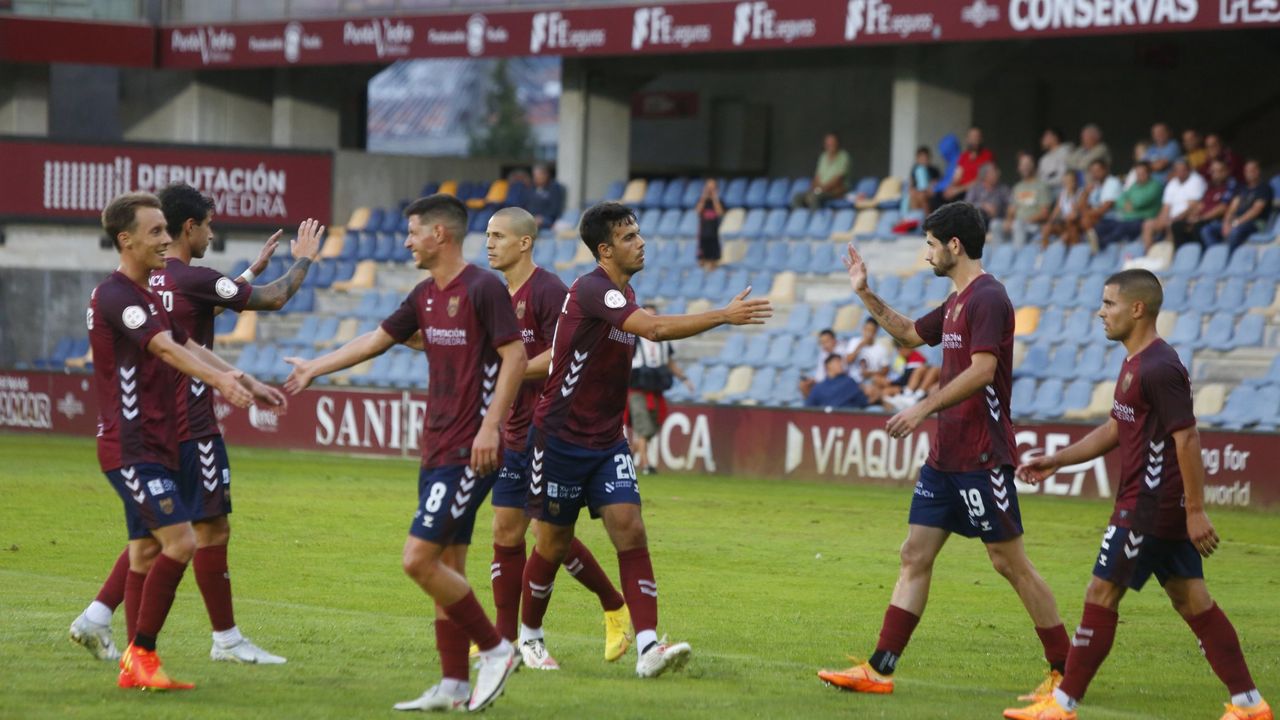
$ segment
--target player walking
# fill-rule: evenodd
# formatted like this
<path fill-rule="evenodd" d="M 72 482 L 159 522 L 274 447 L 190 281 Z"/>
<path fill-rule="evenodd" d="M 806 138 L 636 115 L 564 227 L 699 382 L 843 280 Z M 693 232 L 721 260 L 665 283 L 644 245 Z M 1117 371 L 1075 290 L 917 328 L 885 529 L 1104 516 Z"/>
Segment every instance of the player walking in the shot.
<path fill-rule="evenodd" d="M 1119 603 L 1129 588 L 1139 592 L 1153 573 L 1176 609 L 1195 634 L 1210 665 L 1232 695 L 1222 720 L 1272 720 L 1273 714 L 1251 677 L 1234 627 L 1209 594 L 1203 576 L 1202 557 L 1210 557 L 1220 540 L 1204 509 L 1204 470 L 1188 375 L 1175 350 L 1156 334 L 1156 320 L 1164 297 L 1157 277 L 1147 270 L 1125 270 L 1106 279 L 1100 313 L 1107 339 L 1123 343 L 1128 355 L 1120 370 L 1110 419 L 1076 443 L 1052 455 L 1037 458 L 1017 468 L 1022 480 L 1037 484 L 1064 466 L 1087 462 L 1119 447 L 1121 458 L 1121 479 L 1114 509 L 1086 593 L 1083 615 L 1070 651 L 1062 684 L 1052 694 L 1025 708 L 1005 710 L 1004 717 L 1016 720 L 1071 720 L 1077 717 L 1076 707 L 1112 647 L 1117 629 Z"/>
<path fill-rule="evenodd" d="M 1044 682 L 1027 697 L 1042 697 L 1060 682 L 1070 644 L 1051 591 L 1028 559 L 1022 541 L 1023 528 L 1013 479 L 1015 442 L 1009 418 L 1014 324 L 1013 309 L 1003 286 L 980 266 L 987 228 L 979 210 L 969 203 L 957 202 L 943 206 L 926 218 L 927 258 L 937 276 L 950 277 L 956 289 L 942 305 L 914 322 L 886 305 L 867 285 L 867 267 L 851 244 L 846 263 L 853 288 L 878 323 L 905 346 L 943 345 L 942 388 L 888 420 L 888 433 L 897 439 L 912 433 L 928 415 L 938 412 L 938 425 L 929 456 L 915 488 L 908 519 L 909 533 L 901 549 L 900 571 L 871 660 L 843 671 L 822 670 L 818 674 L 823 681 L 849 691 L 886 694 L 894 690 L 893 672 L 926 606 L 935 559 L 952 533 L 981 538 L 995 569 L 1012 585 L 1033 620 L 1050 668 Z"/>

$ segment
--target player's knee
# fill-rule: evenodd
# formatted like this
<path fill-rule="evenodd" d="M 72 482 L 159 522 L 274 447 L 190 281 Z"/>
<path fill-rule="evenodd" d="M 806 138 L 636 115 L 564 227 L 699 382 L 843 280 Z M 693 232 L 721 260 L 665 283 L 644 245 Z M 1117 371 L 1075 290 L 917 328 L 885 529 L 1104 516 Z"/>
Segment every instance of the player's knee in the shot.
<path fill-rule="evenodd" d="M 522 513 L 495 512 L 493 524 L 494 542 L 499 545 L 511 547 L 520 545 L 524 540 L 526 528 Z"/>
<path fill-rule="evenodd" d="M 1118 608 L 1123 592 L 1121 588 L 1108 582 L 1099 581 L 1096 577 L 1086 589 L 1085 602 L 1091 604 L 1114 610 Z"/>
<path fill-rule="evenodd" d="M 429 581 L 441 568 L 440 558 L 428 558 L 416 553 L 406 552 L 402 560 L 402 567 L 406 575 L 420 582 Z"/>
<path fill-rule="evenodd" d="M 197 547 L 206 547 L 224 545 L 228 544 L 230 535 L 230 526 L 225 514 L 209 521 L 199 523 L 195 525 Z"/>
<path fill-rule="evenodd" d="M 913 573 L 928 572 L 932 569 L 933 557 L 922 548 L 908 540 L 900 548 L 900 562 L 903 569 Z"/>
<path fill-rule="evenodd" d="M 166 537 L 161 543 L 162 547 L 161 551 L 171 559 L 184 563 L 190 563 L 196 549 L 196 540 L 194 532 L 189 531 Z"/>

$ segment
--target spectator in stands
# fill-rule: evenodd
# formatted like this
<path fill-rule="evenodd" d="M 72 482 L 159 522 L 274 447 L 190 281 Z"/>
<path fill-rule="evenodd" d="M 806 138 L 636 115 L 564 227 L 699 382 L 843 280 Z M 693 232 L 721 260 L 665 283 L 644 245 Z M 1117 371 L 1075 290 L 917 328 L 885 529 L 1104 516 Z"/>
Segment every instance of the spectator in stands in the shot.
<path fill-rule="evenodd" d="M 1242 164 L 1238 156 L 1229 148 L 1225 145 L 1220 135 L 1216 133 L 1209 133 L 1205 138 L 1205 150 L 1208 161 L 1219 159 L 1223 161 L 1229 169 L 1231 177 L 1238 183 L 1242 182 L 1244 178 Z"/>
<path fill-rule="evenodd" d="M 973 184 L 964 197 L 965 202 L 975 205 L 981 212 L 987 225 L 988 231 L 996 244 L 1004 240 L 1005 230 L 1003 223 L 1010 206 L 1011 194 L 1008 186 L 1000 183 L 1000 171 L 994 164 L 986 164 L 979 169 L 979 181 Z"/>
<path fill-rule="evenodd" d="M 832 354 L 837 352 L 838 343 L 834 331 L 830 329 L 823 329 L 818 334 L 818 352 L 814 371 L 809 377 L 805 377 L 800 380 L 799 389 L 802 396 L 807 397 L 815 385 L 826 377 L 825 363 L 827 358 Z"/>
<path fill-rule="evenodd" d="M 1200 202 L 1193 205 L 1188 214 L 1183 220 L 1174 222 L 1171 229 L 1175 246 L 1179 247 L 1188 242 L 1201 242 L 1201 231 L 1211 222 L 1219 221 L 1223 218 L 1234 195 L 1237 185 L 1235 179 L 1231 177 L 1229 167 L 1221 158 L 1210 161 L 1210 181 Z"/>
<path fill-rule="evenodd" d="M 845 350 L 844 359 L 848 366 L 850 375 L 860 384 L 874 386 L 874 378 L 882 378 L 886 376 L 892 359 L 889 352 L 876 342 L 879 326 L 875 320 L 869 316 L 862 326 L 861 336 L 850 341 Z M 870 388 L 863 387 L 869 396 L 875 395 Z"/>
<path fill-rule="evenodd" d="M 566 190 L 565 187 L 552 178 L 548 167 L 544 163 L 533 166 L 533 183 L 525 207 L 534 217 L 540 229 L 548 229 L 564 212 Z"/>
<path fill-rule="evenodd" d="M 673 386 L 675 379 L 680 379 L 692 393 L 697 390 L 675 361 L 675 351 L 671 342 L 653 341 L 638 336 L 635 344 L 628 397 L 627 418 L 632 430 L 631 445 L 636 458 L 637 470 L 642 474 L 650 475 L 656 472 L 648 463 L 647 445 L 661 427 L 667 413 L 664 393 Z M 642 308 L 652 314 L 657 314 L 657 308 L 651 304 L 647 304 Z"/>
<path fill-rule="evenodd" d="M 1184 154 L 1177 140 L 1173 138 L 1168 123 L 1158 122 L 1151 127 L 1151 143 L 1143 159 L 1149 163 L 1152 178 L 1163 185 L 1167 181 L 1173 162 Z"/>
<path fill-rule="evenodd" d="M 1174 223 L 1185 221 L 1204 196 L 1207 186 L 1203 177 L 1191 171 L 1191 166 L 1187 158 L 1179 158 L 1173 163 L 1171 175 L 1163 189 L 1161 210 L 1156 217 L 1143 223 L 1142 234 L 1144 249 L 1149 249 L 1156 241 L 1164 239 Z"/>
<path fill-rule="evenodd" d="M 1102 159 L 1109 167 L 1111 159 L 1109 149 L 1103 140 L 1102 132 L 1097 124 L 1089 123 L 1082 128 L 1080 136 L 1080 144 L 1070 156 L 1069 165 L 1070 169 L 1083 173 L 1087 172 L 1094 162 Z"/>
<path fill-rule="evenodd" d="M 992 151 L 984 145 L 982 129 L 975 126 L 970 128 L 967 134 L 965 147 L 958 160 L 953 180 L 942 194 L 941 203 L 951 202 L 963 198 L 970 188 L 978 182 L 980 169 L 986 165 L 993 165 L 995 161 Z"/>
<path fill-rule="evenodd" d="M 1186 128 L 1182 134 L 1182 143 L 1184 156 L 1193 172 L 1202 173 L 1207 180 L 1209 174 L 1207 164 L 1209 158 L 1204 146 L 1204 139 L 1201 133 L 1196 128 Z"/>
<path fill-rule="evenodd" d="M 1041 140 L 1041 148 L 1043 152 L 1038 164 L 1036 172 L 1038 179 L 1048 187 L 1050 192 L 1056 191 L 1061 184 L 1063 175 L 1069 171 L 1069 162 L 1071 155 L 1075 148 L 1070 142 L 1063 142 L 1063 135 L 1061 130 L 1051 126 L 1043 132 Z"/>
<path fill-rule="evenodd" d="M 815 384 L 805 399 L 806 407 L 822 407 L 858 409 L 867 407 L 871 402 L 857 382 L 846 370 L 844 359 L 838 353 L 831 353 L 824 362 L 825 379 Z"/>
<path fill-rule="evenodd" d="M 1127 189 L 1133 185 L 1137 178 L 1137 167 L 1140 163 L 1144 162 L 1150 145 L 1147 141 L 1140 140 L 1135 143 L 1133 150 L 1133 163 L 1129 172 L 1124 178 L 1123 188 Z"/>
<path fill-rule="evenodd" d="M 1100 159 L 1092 162 L 1088 168 L 1088 182 L 1083 192 L 1086 202 L 1081 205 L 1079 227 L 1082 232 L 1095 233 L 1095 228 L 1112 210 L 1123 189 L 1119 179 L 1109 174 L 1109 163 Z"/>
<path fill-rule="evenodd" d="M 1039 233 L 1041 227 L 1049 218 L 1054 205 L 1049 183 L 1037 175 L 1037 165 L 1033 156 L 1027 152 L 1019 152 L 1018 157 L 1018 169 L 1021 179 L 1012 189 L 1011 199 L 1004 222 L 1011 240 L 1016 247 L 1021 247 L 1031 235 Z M 1064 165 L 1064 174 L 1058 176 L 1059 183 L 1066 173 Z M 1047 136 L 1054 131 L 1045 131 Z M 1043 170 L 1043 157 L 1040 169 Z"/>
<path fill-rule="evenodd" d="M 815 210 L 821 208 L 829 201 L 841 197 L 846 191 L 850 162 L 848 153 L 840 148 L 838 136 L 834 133 L 827 133 L 824 137 L 824 148 L 818 159 L 811 187 L 808 191 L 796 194 L 792 200 L 792 208 L 808 207 Z"/>
<path fill-rule="evenodd" d="M 1204 227 L 1201 233 L 1202 242 L 1206 247 L 1226 240 L 1232 250 L 1247 241 L 1250 235 L 1263 230 L 1274 200 L 1272 188 L 1263 180 L 1259 160 L 1249 158 L 1244 165 L 1244 183 L 1236 192 L 1221 221 L 1213 221 Z"/>
<path fill-rule="evenodd" d="M 698 263 L 704 271 L 714 270 L 721 261 L 721 248 L 719 232 L 720 223 L 725 211 L 719 195 L 717 181 L 712 178 L 707 178 L 695 210 L 699 219 L 699 228 Z"/>
<path fill-rule="evenodd" d="M 889 410 L 899 411 L 914 404 L 925 397 L 931 389 L 937 385 L 941 369 L 929 365 L 924 355 L 914 348 L 903 345 L 901 341 L 895 340 L 896 353 L 891 364 L 887 377 L 878 381 L 882 404 Z M 1032 157 L 1033 173 L 1036 161 Z"/>
<path fill-rule="evenodd" d="M 1164 185 L 1155 179 L 1148 162 L 1143 161 L 1136 166 L 1137 178 L 1135 182 L 1130 188 L 1123 190 L 1116 200 L 1112 214 L 1099 220 L 1095 226 L 1099 247 L 1103 248 L 1113 243 L 1126 241 L 1141 234 L 1144 224 L 1157 216 L 1160 211 Z"/>
<path fill-rule="evenodd" d="M 1048 218 L 1041 230 L 1041 248 L 1047 247 L 1052 236 L 1059 236 L 1068 248 L 1078 242 L 1081 230 L 1081 210 L 1085 201 L 1075 171 L 1070 171 L 1063 176 L 1063 182 Z"/>
<path fill-rule="evenodd" d="M 929 210 L 934 185 L 941 177 L 941 171 L 932 162 L 931 152 L 929 146 L 921 146 L 917 149 L 915 163 L 909 171 L 907 181 L 909 209 Z"/>

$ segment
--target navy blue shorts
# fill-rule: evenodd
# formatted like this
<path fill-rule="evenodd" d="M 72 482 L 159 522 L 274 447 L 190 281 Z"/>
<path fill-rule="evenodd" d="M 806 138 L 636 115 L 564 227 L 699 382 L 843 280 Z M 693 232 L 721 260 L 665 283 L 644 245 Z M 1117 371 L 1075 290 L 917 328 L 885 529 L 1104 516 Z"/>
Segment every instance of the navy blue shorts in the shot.
<path fill-rule="evenodd" d="M 1111 525 L 1105 530 L 1099 555 L 1093 570 L 1093 576 L 1139 592 L 1153 573 L 1162 587 L 1172 577 L 1195 579 L 1203 578 L 1202 558 L 1190 540 L 1171 540 L 1135 533 L 1130 529 Z"/>
<path fill-rule="evenodd" d="M 125 517 L 129 540 L 149 538 L 152 530 L 168 526 L 189 522 L 190 516 L 180 494 L 178 485 L 174 480 L 179 474 L 159 464 L 146 463 L 122 468 L 106 473 L 107 478 L 124 503 Z"/>
<path fill-rule="evenodd" d="M 418 506 L 408 534 L 420 539 L 442 545 L 470 545 L 476 513 L 496 479 L 496 473 L 479 477 L 466 465 L 449 465 L 420 469 Z"/>
<path fill-rule="evenodd" d="M 230 514 L 232 510 L 230 490 L 230 473 L 229 462 L 223 438 L 219 435 L 185 441 L 180 444 L 181 471 L 178 480 L 183 502 L 190 512 L 192 523 Z"/>
<path fill-rule="evenodd" d="M 614 504 L 641 504 L 633 457 L 626 439 L 605 450 L 588 449 L 545 435 L 535 429 L 530 442 L 529 474 L 527 512 L 531 518 L 561 526 L 575 525 L 582 506 L 586 505 L 592 518 L 599 517 L 601 507 Z"/>
<path fill-rule="evenodd" d="M 909 524 L 940 528 L 969 538 L 978 537 L 985 543 L 1001 542 L 1021 536 L 1023 532 L 1017 496 L 1013 478 L 1013 467 L 1009 466 L 961 473 L 945 473 L 926 465 L 922 469 L 914 493 L 909 515 Z"/>
<path fill-rule="evenodd" d="M 526 505 L 528 486 L 527 463 L 529 454 L 527 449 L 522 452 L 504 449 L 502 466 L 499 471 L 492 492 L 492 504 L 496 507 L 514 508 L 523 510 Z"/>

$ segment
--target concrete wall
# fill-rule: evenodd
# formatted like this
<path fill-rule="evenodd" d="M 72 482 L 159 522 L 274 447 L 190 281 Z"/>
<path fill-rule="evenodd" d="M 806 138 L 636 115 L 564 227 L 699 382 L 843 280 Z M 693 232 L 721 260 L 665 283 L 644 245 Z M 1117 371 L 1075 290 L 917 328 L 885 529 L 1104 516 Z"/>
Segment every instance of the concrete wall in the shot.
<path fill-rule="evenodd" d="M 0 63 L 0 134 L 43 136 L 49 132 L 49 107 L 50 83 L 48 66 Z"/>
<path fill-rule="evenodd" d="M 10 367 L 15 363 L 49 355 L 61 337 L 78 333 L 87 337 L 85 316 L 91 291 L 102 280 L 103 274 L 91 271 L 30 270 L 0 266 L 0 308 L 22 308 L 21 312 L 0 312 L 0 367 Z"/>

